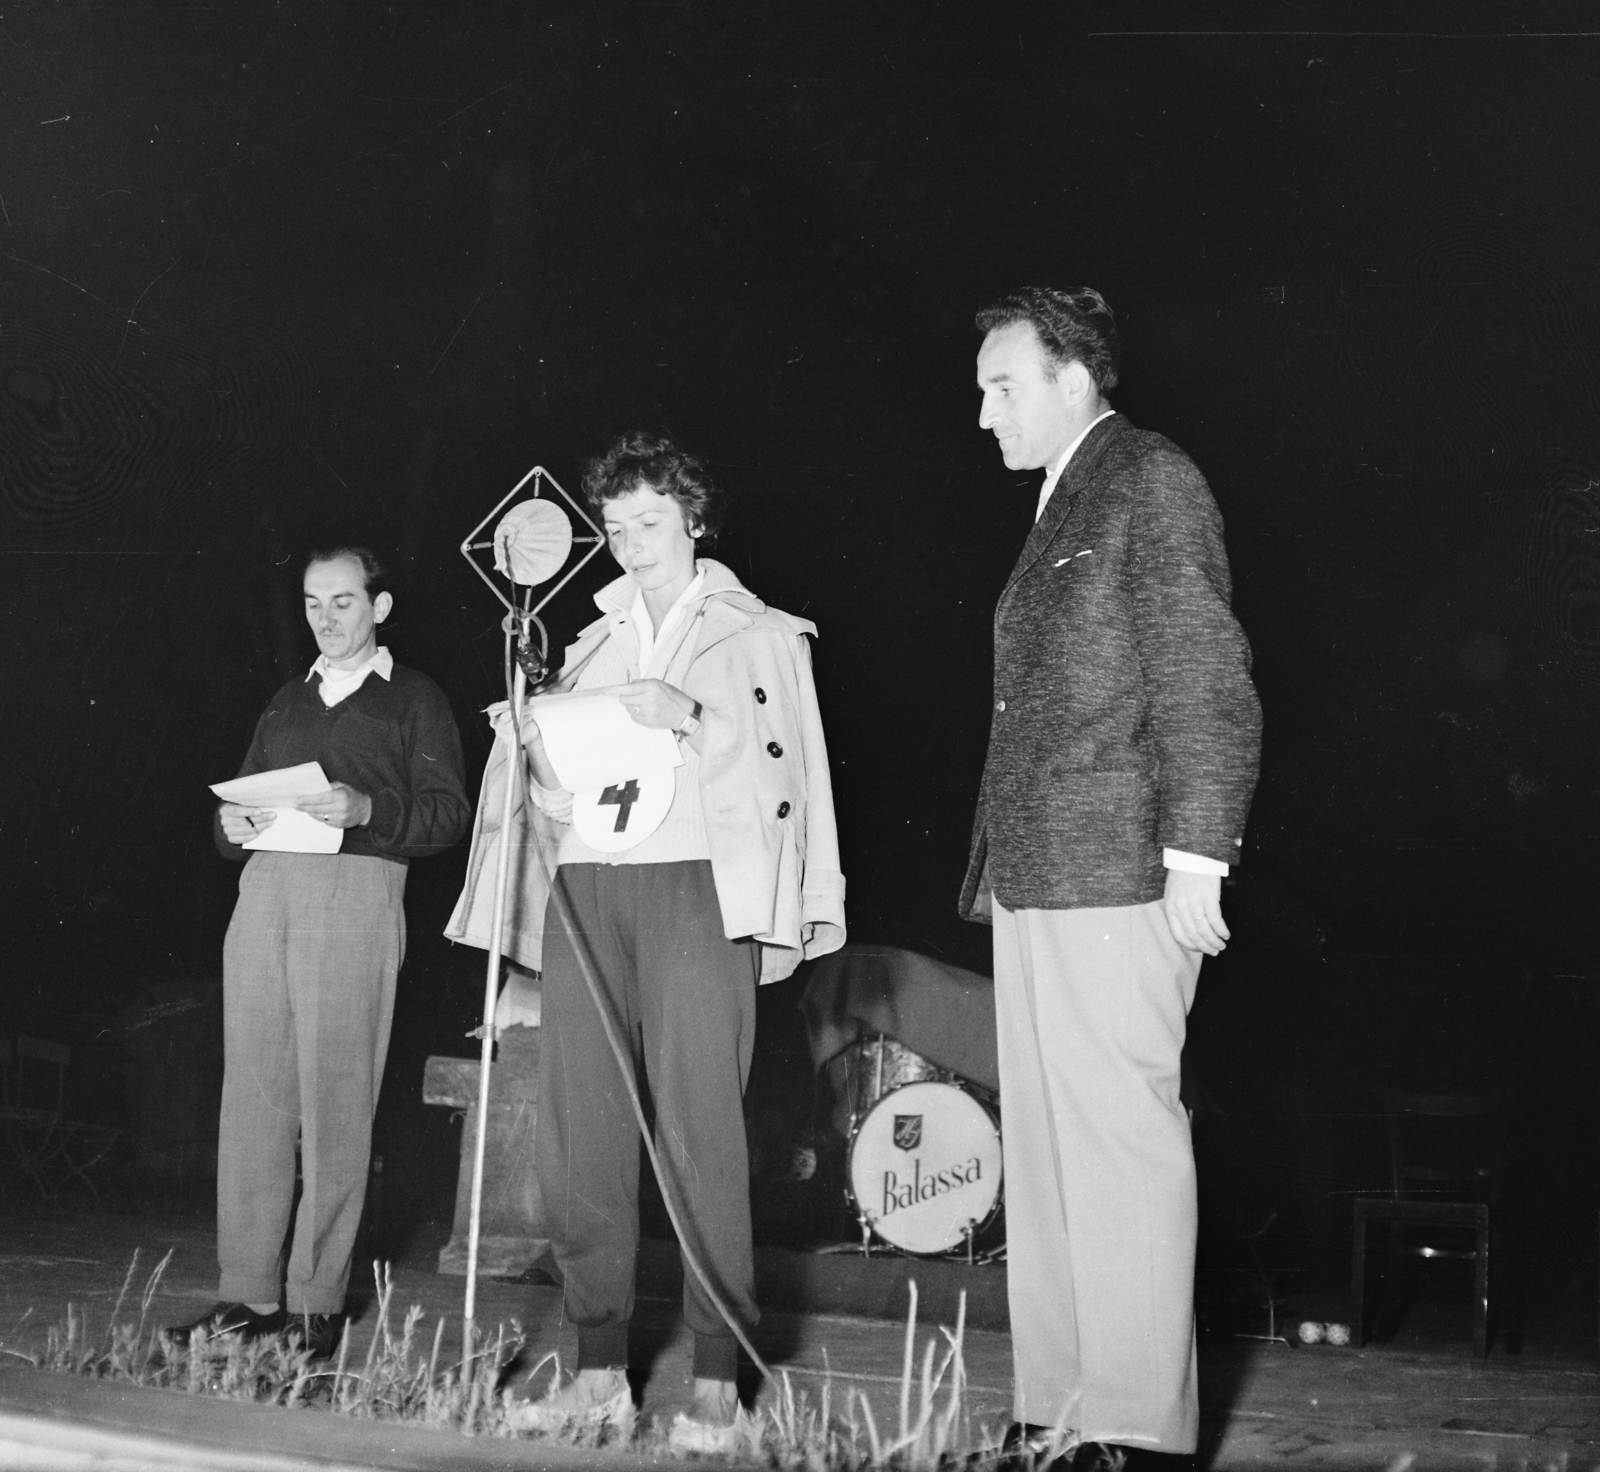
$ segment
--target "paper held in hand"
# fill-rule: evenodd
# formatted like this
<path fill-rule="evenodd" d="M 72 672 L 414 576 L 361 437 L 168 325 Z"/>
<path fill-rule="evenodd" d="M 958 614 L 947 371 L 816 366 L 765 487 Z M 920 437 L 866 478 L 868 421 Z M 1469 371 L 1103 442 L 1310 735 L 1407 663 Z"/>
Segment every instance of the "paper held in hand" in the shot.
<path fill-rule="evenodd" d="M 537 723 L 548 756 L 564 788 L 574 793 L 596 790 L 650 773 L 682 766 L 683 757 L 671 730 L 637 724 L 623 707 L 621 700 L 607 689 L 535 697 L 528 703 L 527 712 Z"/>
<path fill-rule="evenodd" d="M 270 825 L 242 846 L 249 850 L 328 854 L 340 851 L 344 832 L 292 806 L 297 799 L 328 791 L 330 784 L 318 761 L 287 768 L 277 769 L 210 785 L 210 790 L 223 800 L 248 807 L 270 809 L 275 817 Z"/>

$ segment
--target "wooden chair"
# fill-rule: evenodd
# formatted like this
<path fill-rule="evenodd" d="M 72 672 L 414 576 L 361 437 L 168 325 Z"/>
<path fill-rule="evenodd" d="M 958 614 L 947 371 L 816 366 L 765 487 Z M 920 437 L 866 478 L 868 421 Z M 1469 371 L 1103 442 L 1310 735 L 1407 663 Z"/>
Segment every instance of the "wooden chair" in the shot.
<path fill-rule="evenodd" d="M 12 1163 L 2 1185 L 8 1189 L 21 1180 L 29 1180 L 48 1200 L 57 1196 L 64 1185 L 76 1182 L 99 1197 L 89 1171 L 107 1156 L 123 1132 L 115 1127 L 71 1119 L 65 1111 L 66 1080 L 71 1058 L 70 1046 L 58 1042 L 18 1035 L 8 1052 L 4 1099 L 0 1099 L 0 1125 Z"/>
<path fill-rule="evenodd" d="M 1445 1095 L 1390 1091 L 1385 1094 L 1392 1191 L 1388 1195 L 1355 1199 L 1352 1278 L 1357 1344 L 1367 1340 L 1366 1283 L 1368 1227 L 1374 1221 L 1389 1223 L 1391 1255 L 1402 1263 L 1406 1257 L 1473 1261 L 1473 1335 L 1477 1354 L 1487 1356 L 1490 1337 L 1490 1254 L 1496 1235 L 1496 1208 L 1506 1129 L 1506 1096 L 1502 1093 Z M 1463 1245 L 1470 1232 L 1472 1247 Z"/>

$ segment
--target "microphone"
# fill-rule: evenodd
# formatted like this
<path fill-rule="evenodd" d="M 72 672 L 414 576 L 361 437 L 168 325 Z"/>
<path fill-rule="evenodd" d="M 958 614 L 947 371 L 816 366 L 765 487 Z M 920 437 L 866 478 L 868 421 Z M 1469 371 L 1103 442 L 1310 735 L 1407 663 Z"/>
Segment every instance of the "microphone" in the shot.
<path fill-rule="evenodd" d="M 601 529 L 543 466 L 535 466 L 501 499 L 460 545 L 461 554 L 507 611 L 502 625 L 507 639 L 508 687 L 514 644 L 516 663 L 534 684 L 546 677 L 547 634 L 537 615 L 577 572 L 600 551 L 605 541 Z M 576 535 L 569 515 L 553 500 L 540 497 L 547 483 L 588 529 L 589 535 Z M 558 581 L 535 604 L 532 590 L 561 574 Z M 476 554 L 493 553 L 493 570 L 486 569 Z M 477 540 L 498 515 L 494 530 L 488 540 Z M 512 505 L 532 481 L 531 498 Z M 573 559 L 574 545 L 588 546 L 582 556 Z M 495 577 L 510 585 L 509 593 Z M 537 630 L 537 649 L 531 635 Z"/>
<path fill-rule="evenodd" d="M 557 505 L 547 500 L 531 500 L 515 505 L 501 518 L 493 534 L 495 568 L 513 583 L 525 587 L 537 586 L 553 577 L 567 561 L 573 542 L 573 531 L 570 521 Z"/>

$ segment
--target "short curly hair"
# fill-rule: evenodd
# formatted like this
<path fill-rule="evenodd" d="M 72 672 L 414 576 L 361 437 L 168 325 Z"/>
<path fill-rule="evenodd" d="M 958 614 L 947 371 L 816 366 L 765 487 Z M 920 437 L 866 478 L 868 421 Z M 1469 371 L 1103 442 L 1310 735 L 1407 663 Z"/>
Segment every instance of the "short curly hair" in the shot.
<path fill-rule="evenodd" d="M 587 461 L 581 482 L 586 499 L 598 514 L 607 502 L 628 494 L 643 485 L 678 502 L 687 529 L 706 545 L 711 544 L 726 518 L 726 494 L 713 482 L 702 461 L 682 449 L 669 434 L 636 429 L 619 435 L 604 452 Z"/>
<path fill-rule="evenodd" d="M 1082 362 L 1101 394 L 1117 387 L 1121 355 L 1121 335 L 1112 310 L 1098 290 L 1081 287 L 1023 287 L 996 299 L 976 312 L 975 325 L 984 334 L 1024 321 L 1033 327 L 1043 345 L 1051 379 L 1072 361 Z"/>

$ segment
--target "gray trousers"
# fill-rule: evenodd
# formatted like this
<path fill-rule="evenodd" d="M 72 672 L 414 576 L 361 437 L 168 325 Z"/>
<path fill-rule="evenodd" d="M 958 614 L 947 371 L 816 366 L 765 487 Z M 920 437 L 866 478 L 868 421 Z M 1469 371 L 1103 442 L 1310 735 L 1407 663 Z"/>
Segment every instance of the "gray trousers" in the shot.
<path fill-rule="evenodd" d="M 1130 907 L 1007 911 L 995 904 L 995 987 L 1001 1091 L 1009 1298 L 1015 1372 L 1015 1419 L 1071 1429 L 1082 1438 L 1179 1453 L 1195 1450 L 1198 1432 L 1192 1285 L 1198 1212 L 1189 1121 L 1179 1098 L 1181 1051 L 1202 957 L 1176 945 L 1159 902 Z"/>
<path fill-rule="evenodd" d="M 655 1136 L 672 1196 L 697 1257 L 743 1327 L 757 1322 L 749 1197 L 748 1155 L 741 1100 L 752 1057 L 759 946 L 725 939 L 709 861 L 638 865 L 566 864 L 557 875 L 622 1036 L 643 1069 L 655 1111 Z M 563 1274 L 566 1315 L 579 1328 L 579 1369 L 626 1365 L 638 1238 L 639 1132 L 614 1058 L 552 899 L 545 925 L 539 1118 L 534 1151 L 554 1254 Z M 684 1316 L 695 1335 L 694 1374 L 733 1380 L 736 1350 L 731 1332 L 685 1263 Z"/>
<path fill-rule="evenodd" d="M 293 1202 L 297 1140 L 301 1159 L 302 1195 L 296 1218 L 283 1302 L 291 1313 L 336 1313 L 342 1309 L 368 1178 L 372 1124 L 387 1051 L 398 970 L 403 959 L 405 866 L 378 857 L 261 852 L 247 861 L 224 949 L 224 1079 L 219 1138 L 218 1197 L 219 1298 L 258 1303 L 280 1301 L 280 1256 Z"/>

